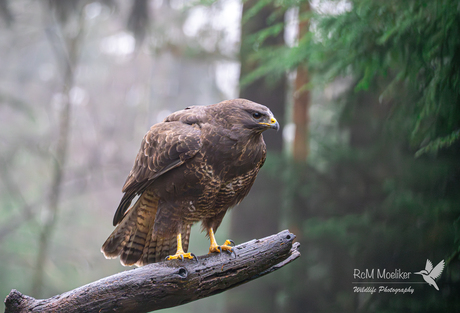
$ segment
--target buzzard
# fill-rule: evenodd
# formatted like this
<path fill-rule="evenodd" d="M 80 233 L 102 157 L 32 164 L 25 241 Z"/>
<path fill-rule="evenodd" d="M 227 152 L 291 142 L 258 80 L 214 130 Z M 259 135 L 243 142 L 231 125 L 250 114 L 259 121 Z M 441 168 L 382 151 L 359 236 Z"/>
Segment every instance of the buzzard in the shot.
<path fill-rule="evenodd" d="M 187 253 L 191 227 L 195 223 L 200 221 L 211 242 L 209 252 L 232 251 L 232 242 L 228 240 L 220 247 L 216 242 L 214 235 L 228 209 L 241 202 L 248 193 L 266 157 L 266 147 L 262 134 L 267 129 L 279 129 L 279 125 L 272 113 L 266 106 L 243 99 L 234 99 L 207 106 L 192 106 L 169 115 L 163 122 L 153 125 L 144 137 L 132 169 L 122 189 L 124 194 L 114 216 L 113 225 L 117 227 L 102 246 L 102 251 L 106 258 L 115 258 L 119 255 L 122 265 L 136 265 L 140 266 L 166 259 L 194 259 L 194 254 Z M 140 196 L 131 208 L 131 203 L 136 196 Z"/>

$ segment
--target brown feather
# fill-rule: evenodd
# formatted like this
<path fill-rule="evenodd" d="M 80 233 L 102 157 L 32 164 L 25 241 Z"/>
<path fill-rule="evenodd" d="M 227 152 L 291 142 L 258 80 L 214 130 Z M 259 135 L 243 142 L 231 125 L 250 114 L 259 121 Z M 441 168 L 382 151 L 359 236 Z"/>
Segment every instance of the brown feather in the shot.
<path fill-rule="evenodd" d="M 174 254 L 177 248 L 177 233 L 182 233 L 182 248 L 187 252 L 192 224 L 202 220 L 203 228 L 217 230 L 227 210 L 241 202 L 248 193 L 266 157 L 266 147 L 261 133 L 270 128 L 278 129 L 278 124 L 269 109 L 262 105 L 243 99 L 235 99 L 204 107 L 194 106 L 171 114 L 161 123 L 152 126 L 143 139 L 132 169 L 126 180 L 122 190 L 124 194 L 115 214 L 113 222 L 117 227 L 104 244 L 102 249 L 106 257 L 112 258 L 120 255 L 121 262 L 125 265 L 136 264 L 140 266 L 163 260 L 166 256 Z M 128 209 L 136 194 L 141 196 L 134 206 Z"/>
<path fill-rule="evenodd" d="M 144 137 L 133 167 L 122 189 L 125 193 L 117 210 L 114 216 L 113 224 L 115 226 L 121 221 L 133 198 L 137 195 L 141 194 L 146 188 L 150 184 L 158 177 L 176 167 L 180 166 L 188 159 L 192 157 L 197 153 L 201 146 L 200 131 L 192 126 L 176 122 L 177 123 L 162 123 L 154 125 Z M 158 143 L 162 144 L 158 150 Z"/>

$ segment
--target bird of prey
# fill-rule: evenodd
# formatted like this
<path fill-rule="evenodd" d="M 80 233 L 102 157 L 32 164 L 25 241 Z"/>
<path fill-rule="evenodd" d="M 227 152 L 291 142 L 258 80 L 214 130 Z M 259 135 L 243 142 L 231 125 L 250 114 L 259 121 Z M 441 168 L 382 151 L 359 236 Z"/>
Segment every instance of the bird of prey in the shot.
<path fill-rule="evenodd" d="M 279 124 L 272 113 L 266 106 L 244 99 L 234 99 L 207 106 L 192 106 L 169 115 L 163 122 L 153 125 L 144 137 L 132 169 L 122 189 L 124 194 L 114 216 L 113 225 L 117 226 L 103 245 L 101 249 L 106 258 L 115 258 L 119 256 L 123 265 L 136 265 L 141 266 L 167 259 L 194 259 L 194 254 L 187 253 L 191 226 L 200 221 L 211 242 L 209 252 L 232 251 L 232 242 L 228 240 L 220 247 L 216 242 L 214 235 L 218 228 L 228 209 L 240 203 L 248 193 L 266 157 L 266 147 L 262 134 L 265 130 L 272 129 L 279 130 Z M 134 204 L 130 206 L 135 196 L 140 196 Z"/>
<path fill-rule="evenodd" d="M 423 279 L 430 285 L 432 285 L 435 289 L 439 291 L 439 289 L 435 281 L 435 279 L 439 277 L 441 274 L 445 265 L 444 260 L 441 260 L 433 269 L 433 265 L 429 259 L 427 259 L 426 265 L 424 270 L 418 272 L 414 272 L 414 274 L 418 274 L 422 275 Z"/>

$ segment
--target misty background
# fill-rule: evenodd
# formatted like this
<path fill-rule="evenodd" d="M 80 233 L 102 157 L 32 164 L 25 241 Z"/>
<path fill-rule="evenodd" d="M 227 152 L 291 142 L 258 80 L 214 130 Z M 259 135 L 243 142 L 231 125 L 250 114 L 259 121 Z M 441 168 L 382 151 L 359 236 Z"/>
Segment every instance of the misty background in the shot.
<path fill-rule="evenodd" d="M 301 244 L 302 257 L 279 271 L 224 293 L 165 311 L 170 312 L 428 312 L 460 311 L 460 142 L 460 6 L 458 1 L 399 0 L 301 1 L 231 0 L 209 1 L 168 0 L 80 0 L 18 1 L 0 0 L 0 295 L 5 298 L 12 289 L 37 298 L 47 298 L 127 269 L 116 260 L 106 260 L 99 249 L 113 229 L 112 219 L 122 195 L 121 189 L 133 163 L 144 133 L 170 113 L 192 105 L 206 105 L 241 96 L 268 106 L 281 124 L 281 131 L 264 133 L 268 149 L 267 160 L 247 198 L 226 216 L 216 235 L 219 244 L 229 237 L 238 243 L 270 235 L 288 228 Z M 413 284 L 414 294 L 370 294 L 353 292 L 353 269 L 377 268 L 413 272 L 424 268 L 426 259 L 447 264 L 438 282 L 439 292 L 427 284 Z M 189 250 L 198 255 L 207 254 L 209 243 L 197 224 L 192 230 Z M 410 281 L 423 282 L 422 277 L 414 274 Z"/>

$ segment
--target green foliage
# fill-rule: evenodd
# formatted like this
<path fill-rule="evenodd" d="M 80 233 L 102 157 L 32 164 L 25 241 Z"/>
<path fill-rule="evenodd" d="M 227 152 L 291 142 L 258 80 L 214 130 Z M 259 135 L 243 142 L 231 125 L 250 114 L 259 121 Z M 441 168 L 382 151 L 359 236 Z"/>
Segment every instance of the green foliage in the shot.
<path fill-rule="evenodd" d="M 416 152 L 415 156 L 418 157 L 423 154 L 429 152 L 436 152 L 442 148 L 448 147 L 454 144 L 460 137 L 460 130 L 456 130 L 458 131 L 453 131 L 450 135 L 438 138 L 433 141 L 429 143 L 424 147 L 420 149 Z"/>
<path fill-rule="evenodd" d="M 458 295 L 460 288 L 459 253 L 460 249 L 459 170 L 458 164 L 460 140 L 460 5 L 458 1 L 398 0 L 350 0 L 346 11 L 330 13 L 325 11 L 343 1 L 322 1 L 326 5 L 311 12 L 300 12 L 299 20 L 308 19 L 312 28 L 293 47 L 262 48 L 260 43 L 279 31 L 278 25 L 270 26 L 250 38 L 254 44 L 253 60 L 262 65 L 241 80 L 243 85 L 262 77 L 271 77 L 295 70 L 300 66 L 307 66 L 312 76 L 309 86 L 315 93 L 326 83 L 341 77 L 351 77 L 350 89 L 337 99 L 336 109 L 340 117 L 334 126 L 319 128 L 311 109 L 310 139 L 320 151 L 309 155 L 309 164 L 295 164 L 286 160 L 267 165 L 283 183 L 283 209 L 282 224 L 296 233 L 303 248 L 303 262 L 293 264 L 284 312 L 354 312 L 459 311 Z M 352 277 L 354 268 L 382 268 L 415 271 L 424 267 L 427 258 L 435 262 L 444 259 L 448 266 L 439 281 L 442 294 L 418 284 L 414 295 L 406 296 L 353 294 Z M 285 1 L 283 9 L 300 6 L 298 2 Z M 320 98 L 312 100 L 313 106 L 324 106 L 326 101 Z M 317 136 L 318 128 L 325 131 Z M 333 141 L 334 137 L 346 139 Z"/>
<path fill-rule="evenodd" d="M 458 196 L 459 181 L 452 181 L 456 176 L 451 158 L 438 156 L 436 161 L 425 156 L 417 159 L 409 152 L 401 152 L 398 144 L 381 133 L 375 132 L 369 140 L 369 145 L 349 148 L 353 153 L 330 156 L 331 161 L 327 172 L 321 173 L 310 167 L 286 163 L 282 178 L 285 189 L 283 200 L 286 223 L 297 234 L 302 245 L 303 261 L 292 266 L 295 277 L 303 277 L 306 281 L 300 282 L 288 292 L 290 296 L 288 308 L 290 312 L 302 312 L 301 308 L 307 307 L 311 312 L 329 312 L 333 311 L 352 312 L 364 307 L 363 311 L 384 312 L 405 312 L 409 310 L 423 312 L 454 310 L 459 306 L 457 296 L 459 288 L 458 251 L 460 240 Z M 443 259 L 450 264 L 439 281 L 443 294 L 439 294 L 421 284 L 412 286 L 415 290 L 414 294 L 402 297 L 391 295 L 376 294 L 368 299 L 352 292 L 353 269 L 377 268 L 391 270 L 396 268 L 412 272 L 423 267 L 427 258 L 435 262 Z M 372 120 L 356 129 L 369 133 L 372 124 L 378 122 L 366 112 L 360 112 Z M 356 114 L 342 128 L 360 123 Z M 297 282 L 294 277 L 289 284 Z M 411 281 L 417 281 L 415 276 Z"/>
<path fill-rule="evenodd" d="M 319 12 L 303 14 L 300 19 L 308 18 L 314 26 L 313 31 L 300 38 L 297 45 L 291 48 L 281 48 L 277 51 L 265 49 L 254 51 L 254 58 L 260 60 L 263 65 L 244 79 L 241 83 L 245 84 L 257 78 L 296 69 L 299 65 L 308 64 L 310 71 L 316 74 L 315 80 L 330 81 L 338 76 L 351 75 L 359 80 L 354 91 L 368 90 L 375 80 L 386 79 L 386 87 L 381 92 L 382 100 L 394 101 L 397 109 L 411 114 L 411 131 L 406 135 L 417 150 L 417 155 L 430 151 L 436 151 L 457 141 L 460 128 L 460 10 L 458 1 L 450 0 L 431 1 L 427 0 L 390 1 L 350 0 L 351 10 L 337 14 L 327 14 Z M 404 83 L 413 92 L 408 99 L 393 91 L 393 86 Z M 260 32 L 259 36 L 251 39 L 256 42 L 277 31 L 279 26 L 275 25 Z"/>

